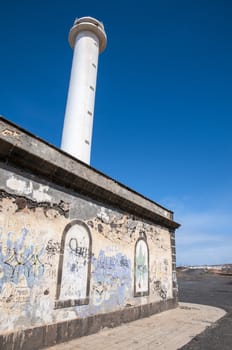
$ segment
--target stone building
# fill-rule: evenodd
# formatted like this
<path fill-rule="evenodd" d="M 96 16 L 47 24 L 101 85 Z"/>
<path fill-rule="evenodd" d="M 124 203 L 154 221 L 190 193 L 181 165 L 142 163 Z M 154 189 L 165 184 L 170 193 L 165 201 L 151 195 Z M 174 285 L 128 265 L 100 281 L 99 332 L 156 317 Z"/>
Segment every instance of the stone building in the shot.
<path fill-rule="evenodd" d="M 80 336 L 96 332 L 103 327 L 111 327 L 159 312 L 177 306 L 177 290 L 175 266 L 175 229 L 180 226 L 173 220 L 173 213 L 156 203 L 146 198 L 71 156 L 38 138 L 1 117 L 0 122 L 0 301 L 1 308 L 0 319 L 0 349 L 37 349 Z"/>

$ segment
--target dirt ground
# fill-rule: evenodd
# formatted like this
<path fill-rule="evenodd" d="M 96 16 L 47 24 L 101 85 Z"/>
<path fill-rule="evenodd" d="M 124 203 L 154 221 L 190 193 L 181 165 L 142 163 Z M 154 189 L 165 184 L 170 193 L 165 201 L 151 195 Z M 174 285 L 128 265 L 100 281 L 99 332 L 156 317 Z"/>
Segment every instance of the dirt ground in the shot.
<path fill-rule="evenodd" d="M 177 275 L 178 275 L 179 291 L 179 298 L 181 302 L 185 302 L 208 305 L 219 307 L 227 311 L 227 314 L 213 325 L 207 328 L 204 332 L 197 336 L 188 344 L 181 348 L 183 350 L 232 350 L 232 277 L 230 273 L 222 275 L 202 269 L 179 269 Z"/>

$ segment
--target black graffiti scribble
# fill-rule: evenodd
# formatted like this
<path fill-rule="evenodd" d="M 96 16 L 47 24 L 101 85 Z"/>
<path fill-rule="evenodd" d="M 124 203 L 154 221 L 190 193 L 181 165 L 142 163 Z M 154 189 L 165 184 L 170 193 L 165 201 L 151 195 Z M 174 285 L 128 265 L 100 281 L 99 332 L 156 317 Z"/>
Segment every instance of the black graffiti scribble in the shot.
<path fill-rule="evenodd" d="M 69 242 L 69 247 L 72 253 L 73 254 L 84 259 L 90 258 L 89 257 L 89 249 L 86 247 L 84 247 L 78 246 L 78 240 L 75 238 L 71 238 Z"/>
<path fill-rule="evenodd" d="M 126 256 L 117 254 L 117 256 L 110 256 L 100 255 L 97 261 L 97 267 L 103 269 L 115 269 L 115 266 L 119 266 L 125 269 L 125 268 L 128 269 L 129 267 L 129 261 Z"/>
<path fill-rule="evenodd" d="M 47 244 L 46 249 L 47 253 L 49 256 L 53 256 L 58 253 L 60 252 L 60 243 L 58 242 L 53 241 L 55 240 L 50 239 Z"/>
<path fill-rule="evenodd" d="M 40 260 L 38 254 L 33 253 L 23 257 L 22 254 L 18 254 L 14 249 L 13 251 L 9 257 L 4 261 L 3 262 L 3 268 L 7 277 L 7 279 L 16 283 L 18 282 L 20 275 L 24 275 L 25 276 L 27 280 L 29 285 L 31 285 L 32 284 L 34 279 L 42 275 L 44 271 L 44 265 Z"/>
<path fill-rule="evenodd" d="M 128 269 L 129 266 L 127 257 L 123 256 L 122 256 L 120 260 L 120 265 L 124 267 L 127 267 Z"/>

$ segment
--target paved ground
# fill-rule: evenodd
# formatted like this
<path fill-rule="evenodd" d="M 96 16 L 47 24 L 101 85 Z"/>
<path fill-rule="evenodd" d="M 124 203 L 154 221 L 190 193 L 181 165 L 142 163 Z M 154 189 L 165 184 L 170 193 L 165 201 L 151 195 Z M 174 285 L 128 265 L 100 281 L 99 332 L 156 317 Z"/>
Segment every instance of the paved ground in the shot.
<path fill-rule="evenodd" d="M 72 350 L 76 349 L 83 350 L 120 350 L 118 349 L 136 350 L 140 349 L 147 350 L 175 350 L 179 349 L 184 350 L 232 350 L 232 276 L 222 276 L 204 272 L 201 270 L 186 270 L 178 273 L 180 308 L 172 310 L 111 329 L 106 329 L 97 334 L 85 337 L 49 348 L 49 350 Z M 191 303 L 196 304 L 186 304 L 182 302 Z M 226 310 L 227 314 L 222 310 Z"/>
<path fill-rule="evenodd" d="M 51 350 L 72 350 L 76 349 L 83 350 L 119 350 L 123 349 L 132 350 L 137 350 L 141 349 L 146 350 L 176 350 L 191 340 L 195 335 L 200 333 L 207 327 L 211 325 L 226 313 L 222 310 L 214 307 L 185 303 L 181 303 L 178 309 L 171 310 L 146 318 L 139 320 L 114 328 L 102 330 L 101 332 L 48 348 Z"/>
<path fill-rule="evenodd" d="M 182 350 L 232 350 L 232 276 L 222 276 L 203 272 L 199 270 L 192 270 L 178 273 L 179 291 L 179 296 L 181 301 L 197 303 L 216 306 L 224 309 L 228 312 L 225 316 L 213 325 L 205 330 L 203 333 L 197 336 L 189 343 L 182 348 Z"/>

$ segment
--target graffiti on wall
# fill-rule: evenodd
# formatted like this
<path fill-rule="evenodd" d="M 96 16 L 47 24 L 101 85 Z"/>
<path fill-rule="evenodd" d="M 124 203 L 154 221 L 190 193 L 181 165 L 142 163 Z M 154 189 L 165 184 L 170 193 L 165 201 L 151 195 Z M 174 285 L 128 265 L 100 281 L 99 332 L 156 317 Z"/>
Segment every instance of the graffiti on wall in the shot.
<path fill-rule="evenodd" d="M 57 241 L 53 239 L 49 239 L 45 247 L 45 252 L 43 261 L 45 266 L 45 277 L 49 278 L 49 280 L 56 280 L 57 278 L 57 268 L 59 256 L 60 254 L 61 246 L 60 242 Z"/>
<path fill-rule="evenodd" d="M 81 222 L 75 220 L 68 225 L 65 230 L 63 236 L 61 246 L 60 254 L 59 271 L 57 289 L 57 299 L 62 301 L 75 300 L 84 300 L 88 297 L 89 291 L 90 255 L 91 257 L 91 238 L 89 230 L 87 226 Z"/>
<path fill-rule="evenodd" d="M 161 257 L 156 259 L 156 260 L 151 268 L 151 290 L 152 294 L 154 294 L 159 295 L 162 299 L 166 299 L 171 292 L 171 288 L 170 277 L 171 276 L 170 271 L 170 265 L 167 258 L 163 257 Z"/>
<path fill-rule="evenodd" d="M 18 285 L 20 281 L 24 280 L 27 287 L 32 288 L 34 284 L 37 279 L 41 278 L 44 272 L 44 265 L 41 261 L 41 256 L 43 253 L 43 248 L 39 249 L 34 245 L 28 237 L 29 235 L 29 230 L 24 226 L 21 231 L 20 236 L 13 232 L 9 232 L 5 235 L 6 239 L 4 243 L 2 229 L 0 235 L 0 293 L 4 286 L 4 284 L 8 283 L 12 283 Z"/>
<path fill-rule="evenodd" d="M 131 287 L 131 262 L 126 256 L 119 252 L 113 255 L 107 255 L 110 253 L 100 250 L 98 258 L 92 257 L 93 271 L 93 303 L 97 306 L 103 303 L 108 303 L 114 305 L 123 305 L 126 301 L 129 296 L 129 294 Z"/>
<path fill-rule="evenodd" d="M 145 239 L 141 238 L 137 241 L 135 248 L 135 281 L 134 292 L 135 296 L 139 296 L 148 295 L 149 293 L 149 256 L 148 247 Z"/>

